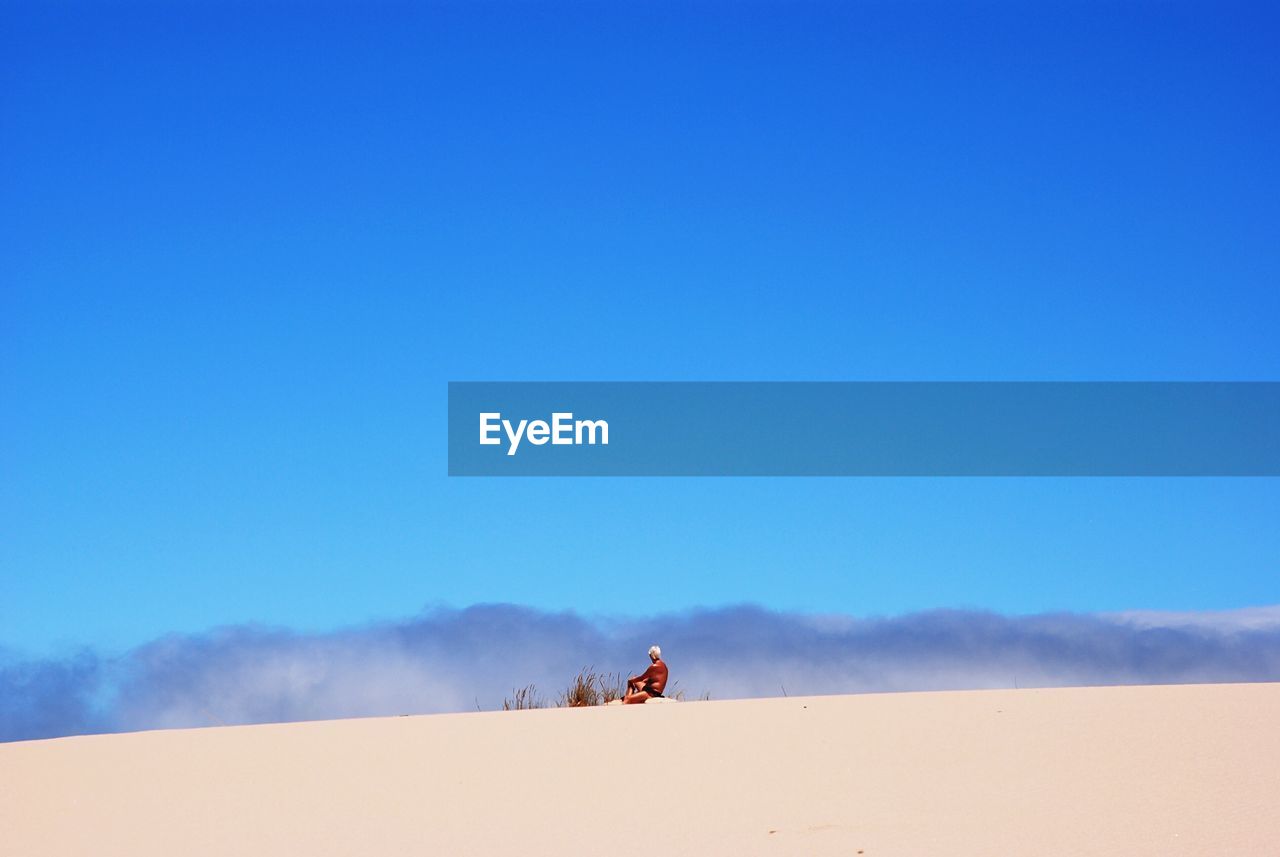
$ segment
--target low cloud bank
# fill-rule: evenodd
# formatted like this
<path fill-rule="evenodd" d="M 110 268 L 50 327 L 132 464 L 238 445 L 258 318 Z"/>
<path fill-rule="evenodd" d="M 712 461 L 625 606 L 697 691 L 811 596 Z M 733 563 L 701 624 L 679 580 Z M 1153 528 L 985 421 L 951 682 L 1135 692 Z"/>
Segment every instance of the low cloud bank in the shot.
<path fill-rule="evenodd" d="M 86 652 L 65 660 L 24 661 L 0 658 L 0 742 L 88 733 L 500 708 L 515 687 L 533 683 L 551 697 L 584 665 L 608 672 L 637 672 L 647 663 L 646 648 L 660 642 L 680 690 L 722 698 L 886 691 L 1280 680 L 1280 607 L 1208 613 L 1051 614 L 1015 618 L 981 611 L 933 611 L 886 618 L 780 613 L 750 606 L 696 611 L 607 625 L 569 613 L 551 613 L 510 605 L 483 605 L 460 610 L 435 610 L 398 622 L 311 635 L 247 625 L 197 635 L 164 637 L 111 660 Z"/>

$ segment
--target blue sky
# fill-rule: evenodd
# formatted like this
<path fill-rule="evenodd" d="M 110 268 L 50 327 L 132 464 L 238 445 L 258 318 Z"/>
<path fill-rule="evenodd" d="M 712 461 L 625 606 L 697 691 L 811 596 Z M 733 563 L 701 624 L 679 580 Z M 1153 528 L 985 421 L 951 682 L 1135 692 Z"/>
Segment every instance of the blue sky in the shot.
<path fill-rule="evenodd" d="M 639 4 L 402 6 L 7 4 L 0 40 L 0 235 L 0 646 L 32 652 L 132 646 L 166 632 L 258 621 L 312 631 L 412 614 L 426 606 L 499 601 L 595 614 L 642 614 L 748 602 L 786 610 L 871 614 L 972 606 L 1007 612 L 1220 609 L 1280 602 L 1280 487 L 1275 480 L 450 480 L 444 476 L 447 380 L 1280 380 L 1280 117 L 1274 13 L 1260 4 Z"/>

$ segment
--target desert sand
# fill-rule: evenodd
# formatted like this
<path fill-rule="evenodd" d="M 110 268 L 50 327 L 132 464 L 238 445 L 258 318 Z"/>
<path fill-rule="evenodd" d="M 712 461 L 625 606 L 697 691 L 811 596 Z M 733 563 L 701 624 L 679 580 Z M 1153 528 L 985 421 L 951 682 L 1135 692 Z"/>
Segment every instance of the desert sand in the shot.
<path fill-rule="evenodd" d="M 640 852 L 667 855 L 1125 855 L 1280 855 L 1280 684 L 1055 689 L 839 696 L 384 718 L 77 737 L 0 745 L 0 853 L 12 857 L 55 855 L 193 857 L 200 855 L 336 855 L 605 854 L 632 841 Z"/>

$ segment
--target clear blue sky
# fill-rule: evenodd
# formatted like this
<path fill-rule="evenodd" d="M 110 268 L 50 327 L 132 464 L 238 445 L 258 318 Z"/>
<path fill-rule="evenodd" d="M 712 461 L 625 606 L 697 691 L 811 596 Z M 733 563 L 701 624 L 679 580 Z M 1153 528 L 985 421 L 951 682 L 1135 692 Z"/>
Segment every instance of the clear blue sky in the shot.
<path fill-rule="evenodd" d="M 864 614 L 967 605 L 1008 611 L 1219 608 L 1280 602 L 1280 484 L 1275 480 L 450 480 L 444 475 L 447 380 L 1280 379 L 1280 70 L 1275 13 L 1265 4 L 1056 4 L 492 4 L 424 5 L 4 4 L 0 57 L 0 646 L 40 652 L 82 643 L 118 648 L 164 633 L 253 620 L 310 629 L 411 614 L 425 605 L 504 601 L 597 613 L 634 613 L 748 601 L 772 607 Z"/>

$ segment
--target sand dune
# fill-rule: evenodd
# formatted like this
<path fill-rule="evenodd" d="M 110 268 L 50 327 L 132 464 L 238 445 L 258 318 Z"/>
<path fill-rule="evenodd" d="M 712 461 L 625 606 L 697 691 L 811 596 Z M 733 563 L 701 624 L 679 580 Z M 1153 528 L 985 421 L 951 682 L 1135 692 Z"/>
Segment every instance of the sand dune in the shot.
<path fill-rule="evenodd" d="M 961 692 L 821 697 L 371 719 L 80 737 L 0 745 L 0 852 L 8 857 L 51 855 L 309 855 L 603 854 L 632 840 L 653 854 L 942 855 L 1280 855 L 1280 684 Z"/>

